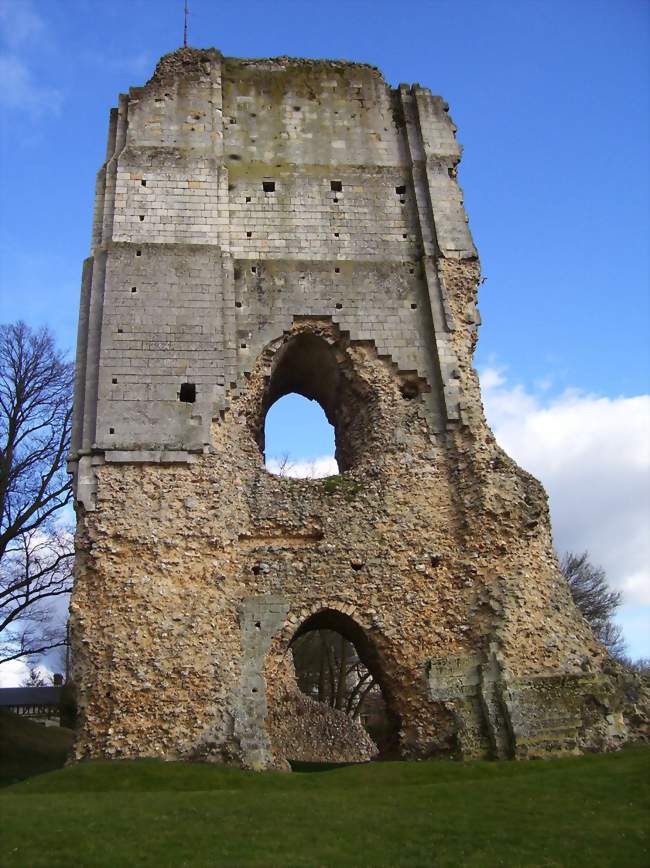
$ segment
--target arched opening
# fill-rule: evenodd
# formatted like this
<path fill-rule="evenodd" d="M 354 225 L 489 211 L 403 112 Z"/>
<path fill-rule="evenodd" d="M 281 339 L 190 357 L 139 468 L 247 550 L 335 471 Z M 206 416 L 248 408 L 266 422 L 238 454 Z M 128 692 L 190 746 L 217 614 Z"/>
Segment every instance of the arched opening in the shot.
<path fill-rule="evenodd" d="M 275 402 L 266 415 L 264 432 L 266 468 L 276 475 L 300 478 L 315 478 L 339 474 L 339 470 L 335 455 L 335 431 L 318 402 L 306 398 L 296 393 L 289 393 Z"/>
<path fill-rule="evenodd" d="M 300 396 L 320 405 L 328 423 L 335 431 L 335 458 L 340 472 L 345 472 L 356 464 L 362 452 L 371 448 L 374 427 L 370 422 L 374 402 L 371 390 L 355 372 L 344 345 L 338 337 L 332 335 L 323 327 L 325 337 L 311 331 L 302 331 L 292 335 L 277 350 L 271 360 L 270 373 L 263 396 L 259 414 L 252 420 L 259 449 L 269 457 L 277 460 L 278 455 L 266 450 L 265 423 L 267 414 L 274 405 L 286 396 L 290 396 L 294 402 Z"/>
<path fill-rule="evenodd" d="M 334 609 L 324 609 L 309 617 L 296 632 L 291 642 L 296 680 L 301 690 L 312 699 L 345 713 L 352 719 L 361 723 L 377 746 L 380 758 L 394 758 L 398 755 L 400 720 L 393 707 L 378 653 L 365 631 L 350 617 Z"/>

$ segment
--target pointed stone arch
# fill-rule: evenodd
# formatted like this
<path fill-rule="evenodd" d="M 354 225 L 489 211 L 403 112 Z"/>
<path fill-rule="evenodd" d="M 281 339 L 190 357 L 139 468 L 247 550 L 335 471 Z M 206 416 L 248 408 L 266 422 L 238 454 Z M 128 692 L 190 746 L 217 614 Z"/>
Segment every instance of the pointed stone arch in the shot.
<path fill-rule="evenodd" d="M 296 317 L 290 330 L 266 346 L 258 360 L 257 371 L 263 378 L 259 401 L 250 407 L 249 424 L 260 451 L 264 452 L 264 424 L 267 412 L 278 399 L 292 392 L 319 403 L 335 430 L 337 463 L 342 472 L 352 469 L 376 448 L 382 432 L 389 428 L 377 383 L 365 375 L 364 360 L 369 359 L 376 371 L 377 364 L 391 374 L 389 380 L 399 400 L 417 398 L 430 389 L 426 380 L 413 371 L 399 372 L 390 359 L 380 357 L 372 341 L 352 341 L 329 317 Z"/>

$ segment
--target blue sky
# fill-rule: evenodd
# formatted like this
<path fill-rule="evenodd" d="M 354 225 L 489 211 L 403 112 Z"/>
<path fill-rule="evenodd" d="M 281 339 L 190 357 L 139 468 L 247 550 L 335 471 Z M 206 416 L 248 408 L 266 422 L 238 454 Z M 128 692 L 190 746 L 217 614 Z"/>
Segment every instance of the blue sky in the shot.
<path fill-rule="evenodd" d="M 558 547 L 595 548 L 615 586 L 624 589 L 628 610 L 623 620 L 633 653 L 650 655 L 648 549 L 647 442 L 650 308 L 648 290 L 650 219 L 648 203 L 650 5 L 644 0 L 439 0 L 435 2 L 332 0 L 326 3 L 248 0 L 245 4 L 190 0 L 190 44 L 240 56 L 292 55 L 363 60 L 379 66 L 390 84 L 420 82 L 447 98 L 465 150 L 459 177 L 486 278 L 479 301 L 483 322 L 476 362 L 487 383 L 486 409 L 499 438 L 549 486 Z M 0 318 L 50 324 L 65 347 L 74 347 L 81 262 L 88 254 L 95 175 L 104 155 L 109 110 L 120 92 L 146 81 L 160 55 L 177 47 L 182 39 L 182 0 L 0 0 L 0 267 Z M 279 422 L 289 432 L 301 429 L 310 436 L 300 443 L 269 431 L 269 452 L 310 460 L 332 452 L 312 421 L 301 425 L 294 409 Z M 600 512 L 585 494 L 582 525 L 563 518 L 562 504 L 574 503 L 575 485 L 603 487 Z M 579 480 L 561 468 L 575 445 L 583 472 Z M 629 536 L 610 528 L 612 503 L 625 513 Z"/>

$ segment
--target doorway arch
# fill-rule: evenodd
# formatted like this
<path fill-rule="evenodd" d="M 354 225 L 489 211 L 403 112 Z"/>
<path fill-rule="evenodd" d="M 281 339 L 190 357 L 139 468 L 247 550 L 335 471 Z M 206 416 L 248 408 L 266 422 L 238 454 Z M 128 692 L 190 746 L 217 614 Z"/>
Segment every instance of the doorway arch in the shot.
<path fill-rule="evenodd" d="M 399 756 L 399 741 L 401 720 L 381 656 L 374 642 L 363 627 L 349 615 L 335 608 L 322 608 L 308 616 L 294 633 L 288 647 L 293 651 L 308 634 L 318 631 L 336 634 L 352 646 L 362 666 L 370 674 L 373 684 L 377 686 L 381 700 L 381 709 L 382 721 L 366 727 L 378 747 L 380 759 L 395 758 Z M 347 686 L 346 690 L 354 690 L 355 686 L 353 682 Z M 296 674 L 300 684 L 300 673 L 296 663 Z M 351 710 L 346 704 L 346 711 L 351 714 Z"/>

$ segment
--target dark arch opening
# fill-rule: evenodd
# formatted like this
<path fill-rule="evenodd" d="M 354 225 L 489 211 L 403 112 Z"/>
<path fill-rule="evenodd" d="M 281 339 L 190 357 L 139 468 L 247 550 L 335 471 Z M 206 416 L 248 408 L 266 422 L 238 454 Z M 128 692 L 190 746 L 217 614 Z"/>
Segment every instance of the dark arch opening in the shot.
<path fill-rule="evenodd" d="M 362 451 L 370 448 L 373 426 L 369 424 L 369 415 L 372 411 L 372 396 L 370 390 L 355 373 L 345 351 L 339 346 L 312 332 L 302 332 L 289 338 L 276 352 L 272 362 L 270 376 L 262 401 L 261 412 L 255 423 L 255 436 L 261 451 L 265 451 L 264 423 L 267 412 L 273 404 L 285 395 L 295 393 L 320 404 L 329 423 L 334 427 L 336 445 L 335 456 L 340 471 L 344 472 L 354 466 Z"/>
<path fill-rule="evenodd" d="M 278 352 L 275 358 L 267 396 L 267 409 L 281 397 L 291 392 L 295 392 L 307 398 L 318 401 L 332 425 L 334 423 L 335 409 L 341 376 L 335 355 L 331 346 L 321 337 L 307 332 L 291 338 Z"/>
<path fill-rule="evenodd" d="M 364 629 L 349 616 L 334 609 L 323 609 L 306 619 L 293 636 L 290 644 L 293 654 L 298 684 L 302 690 L 313 698 L 339 708 L 362 722 L 377 745 L 380 759 L 395 758 L 399 755 L 399 734 L 401 721 L 395 710 L 393 697 L 387 683 L 379 653 Z M 328 691 L 321 692 L 321 684 L 315 689 L 314 680 L 322 678 L 323 664 L 331 666 L 332 661 L 324 659 L 338 651 L 338 656 L 335 660 L 337 678 Z M 320 649 L 324 656 L 318 665 L 314 668 L 313 655 Z M 306 648 L 308 641 L 317 635 L 319 641 Z M 306 658 L 311 669 L 305 674 L 303 667 Z"/>

